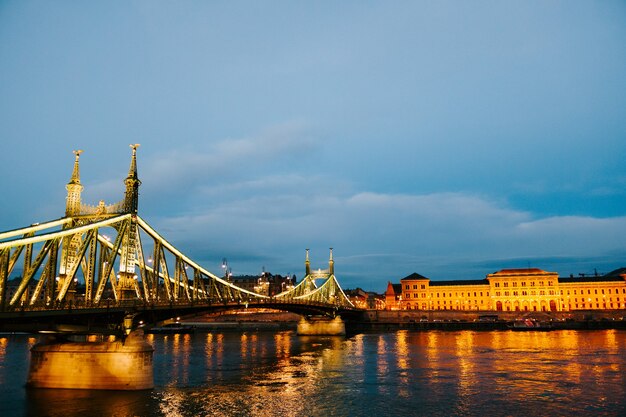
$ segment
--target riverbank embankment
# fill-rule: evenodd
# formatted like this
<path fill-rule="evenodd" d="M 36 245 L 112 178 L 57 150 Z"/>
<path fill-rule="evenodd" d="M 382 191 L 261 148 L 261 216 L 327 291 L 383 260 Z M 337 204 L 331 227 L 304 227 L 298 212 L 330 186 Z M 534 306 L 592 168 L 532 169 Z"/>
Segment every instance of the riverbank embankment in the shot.
<path fill-rule="evenodd" d="M 346 327 L 350 332 L 369 331 L 390 331 L 402 329 L 419 330 L 507 330 L 513 322 L 529 318 L 544 323 L 549 323 L 552 329 L 626 329 L 625 312 L 620 310 L 599 311 L 595 310 L 568 312 L 532 312 L 516 311 L 510 312 L 439 310 L 435 311 L 412 310 L 366 310 L 346 320 Z M 293 313 L 268 311 L 247 311 L 191 317 L 184 320 L 184 324 L 191 326 L 198 331 L 269 331 L 292 330 L 296 328 L 301 316 Z"/>

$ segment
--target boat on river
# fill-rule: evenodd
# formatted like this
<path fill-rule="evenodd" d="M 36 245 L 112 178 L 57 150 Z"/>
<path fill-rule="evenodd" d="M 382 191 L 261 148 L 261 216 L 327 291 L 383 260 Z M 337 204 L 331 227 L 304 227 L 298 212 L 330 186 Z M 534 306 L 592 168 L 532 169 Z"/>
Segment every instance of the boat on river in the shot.
<path fill-rule="evenodd" d="M 517 331 L 549 331 L 554 329 L 551 322 L 541 322 L 535 319 L 527 318 L 528 319 L 517 320 L 507 326 L 510 330 Z"/>
<path fill-rule="evenodd" d="M 191 326 L 177 322 L 175 323 L 170 323 L 160 327 L 153 327 L 144 331 L 147 333 L 156 334 L 190 334 L 195 332 L 195 327 Z"/>

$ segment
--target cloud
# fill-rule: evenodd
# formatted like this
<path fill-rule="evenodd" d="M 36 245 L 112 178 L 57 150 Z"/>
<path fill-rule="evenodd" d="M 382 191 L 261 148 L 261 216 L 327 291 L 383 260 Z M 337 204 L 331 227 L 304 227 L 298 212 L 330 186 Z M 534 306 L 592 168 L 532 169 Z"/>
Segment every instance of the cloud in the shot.
<path fill-rule="evenodd" d="M 170 186 L 195 184 L 218 183 L 225 179 L 242 176 L 249 172 L 255 172 L 269 164 L 276 164 L 280 161 L 292 159 L 298 153 L 310 151 L 318 146 L 311 136 L 312 132 L 310 127 L 302 121 L 291 121 L 269 127 L 249 137 L 241 138 L 226 139 L 213 142 L 209 141 L 202 149 L 175 149 L 153 156 L 142 162 L 144 166 L 142 175 L 150 179 L 151 183 L 146 183 L 145 187 L 160 187 L 164 183 Z"/>
<path fill-rule="evenodd" d="M 156 154 L 140 154 L 138 158 L 138 173 L 143 182 L 141 187 L 142 199 L 148 203 L 157 200 L 164 204 L 164 196 L 169 199 L 186 198 L 204 190 L 221 187 L 232 182 L 241 182 L 243 177 L 249 181 L 257 177 L 259 172 L 273 172 L 282 171 L 288 167 L 287 162 L 302 154 L 312 153 L 319 148 L 321 140 L 315 136 L 314 129 L 304 121 L 294 120 L 270 126 L 248 137 L 217 140 L 204 140 L 202 145 L 186 146 L 181 143 L 173 143 L 171 148 Z M 89 186 L 88 195 L 106 196 L 124 193 L 122 180 L 107 180 Z"/>
<path fill-rule="evenodd" d="M 365 193 L 312 195 L 287 187 L 291 194 L 273 195 L 249 195 L 245 198 L 216 204 L 200 214 L 159 219 L 157 228 L 171 232 L 170 238 L 186 248 L 204 247 L 206 253 L 237 253 L 244 259 L 266 259 L 265 266 L 272 270 L 272 262 L 280 269 L 301 270 L 303 248 L 313 248 L 322 268 L 327 260 L 327 247 L 335 247 L 337 269 L 349 280 L 346 284 L 362 282 L 384 282 L 388 279 L 398 279 L 414 271 L 434 275 L 440 279 L 461 278 L 480 278 L 492 270 L 480 272 L 481 262 L 497 268 L 509 267 L 508 261 L 516 264 L 531 259 L 558 259 L 566 256 L 581 260 L 619 252 L 622 247 L 621 238 L 626 231 L 626 217 L 602 218 L 567 216 L 534 219 L 530 213 L 513 209 L 500 202 L 465 193 L 437 193 L 422 195 Z M 251 268 L 251 273 L 259 269 L 258 265 L 246 264 L 247 260 L 237 269 Z M 268 182 L 280 184 L 281 179 L 271 178 Z M 259 180 L 259 188 L 265 190 L 265 181 Z M 493 259 L 502 261 L 500 265 L 494 265 Z M 291 184 L 288 177 L 283 184 Z M 466 265 L 464 272 L 460 265 Z"/>

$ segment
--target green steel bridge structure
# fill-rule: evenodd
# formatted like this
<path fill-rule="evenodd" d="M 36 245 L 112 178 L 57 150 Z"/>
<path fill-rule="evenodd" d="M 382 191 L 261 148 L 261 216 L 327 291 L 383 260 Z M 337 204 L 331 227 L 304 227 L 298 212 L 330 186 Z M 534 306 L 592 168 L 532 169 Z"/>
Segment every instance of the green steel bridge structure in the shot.
<path fill-rule="evenodd" d="M 129 172 L 125 180 L 125 194 L 120 202 L 107 205 L 102 201 L 97 205 L 85 205 L 81 200 L 82 185 L 80 181 L 79 158 L 82 151 L 76 151 L 71 178 L 67 186 L 66 212 L 64 217 L 0 233 L 0 331 L 104 332 L 111 329 L 134 328 L 141 322 L 157 322 L 173 317 L 203 312 L 262 307 L 305 314 L 347 317 L 358 312 L 343 291 L 334 274 L 334 263 L 331 249 L 328 269 L 311 271 L 307 249 L 305 263 L 306 275 L 298 285 L 273 296 L 256 293 L 235 285 L 228 280 L 212 273 L 184 254 L 149 225 L 138 213 L 139 179 L 137 173 L 137 145 L 131 145 L 132 155 Z"/>

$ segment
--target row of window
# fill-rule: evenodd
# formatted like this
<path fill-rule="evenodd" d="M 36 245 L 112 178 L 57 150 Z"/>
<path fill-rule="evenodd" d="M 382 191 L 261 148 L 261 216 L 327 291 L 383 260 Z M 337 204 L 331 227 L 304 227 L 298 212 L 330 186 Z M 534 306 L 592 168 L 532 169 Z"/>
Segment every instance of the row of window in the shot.
<path fill-rule="evenodd" d="M 608 309 L 615 309 L 626 308 L 626 304 L 622 303 L 583 303 L 579 304 L 573 304 L 565 305 L 569 310 L 582 309 L 601 309 L 599 308 Z M 555 311 L 555 306 L 549 306 L 543 305 L 539 306 L 535 305 L 531 306 L 512 306 L 508 305 L 504 306 L 501 305 L 497 307 L 498 312 L 504 310 L 507 311 L 548 311 L 550 310 Z M 447 305 L 444 300 L 444 305 L 439 304 L 431 308 L 434 310 L 481 310 L 490 309 L 483 306 L 473 305 L 465 305 L 461 304 L 453 305 Z M 408 305 L 407 308 L 410 309 L 419 308 L 419 304 L 413 305 Z M 427 311 L 428 308 L 427 304 L 423 303 L 420 308 Z"/>
<path fill-rule="evenodd" d="M 424 290 L 426 288 L 425 284 L 421 284 L 420 287 L 420 289 Z M 418 289 L 418 284 L 413 284 L 413 289 L 416 290 Z M 405 285 L 405 289 L 409 290 L 411 285 L 407 284 Z"/>
<path fill-rule="evenodd" d="M 613 289 L 615 294 L 619 294 L 619 288 L 615 288 Z M 581 289 L 580 292 L 581 295 L 585 293 L 585 289 Z M 607 289 L 607 294 L 611 294 L 611 288 Z M 587 289 L 587 294 L 590 295 L 591 293 L 591 289 Z M 626 288 L 623 288 L 622 291 L 623 294 L 626 294 Z M 594 294 L 598 294 L 598 289 L 594 289 Z M 601 294 L 605 294 L 605 289 L 601 289 Z M 573 294 L 577 296 L 577 290 L 573 290 Z M 567 290 L 567 295 L 570 295 L 570 290 Z M 561 290 L 561 294 L 563 295 L 563 290 Z"/>
<path fill-rule="evenodd" d="M 521 296 L 537 296 L 535 295 L 545 296 L 546 294 L 551 295 L 556 295 L 556 294 L 555 290 L 550 290 L 546 292 L 545 290 L 535 291 L 534 290 L 529 292 L 530 291 L 523 290 L 521 292 Z M 519 296 L 520 292 L 518 291 L 512 291 L 512 297 L 513 296 Z M 511 292 L 507 291 L 504 291 L 503 294 L 505 296 L 510 296 Z M 495 293 L 496 296 L 501 296 L 503 292 L 497 291 Z"/>
<path fill-rule="evenodd" d="M 444 304 L 444 305 L 448 303 L 448 301 L 444 300 L 443 301 L 439 300 L 437 300 L 437 305 Z M 465 304 L 471 304 L 471 301 L 469 300 L 465 300 Z M 478 304 L 478 300 L 473 300 L 474 305 L 475 304 Z M 480 304 L 484 304 L 484 300 L 480 300 Z M 449 304 L 453 304 L 453 301 L 451 300 L 450 299 Z M 459 302 L 460 301 L 456 301 L 457 305 Z"/>
<path fill-rule="evenodd" d="M 421 298 L 426 298 L 426 293 L 410 293 L 406 293 L 407 298 L 419 298 L 421 294 Z M 447 293 L 435 293 L 432 298 L 438 298 L 440 297 L 445 298 Z M 483 291 L 475 291 L 473 294 L 474 298 L 478 296 L 483 297 Z M 467 296 L 468 297 L 472 296 L 472 292 L 462 292 L 460 296 L 462 298 Z M 455 293 L 454 292 L 454 296 L 458 298 L 459 296 L 459 292 Z M 448 297 L 452 299 L 452 293 L 448 293 Z M 486 296 L 489 297 L 489 292 L 486 292 Z"/>
<path fill-rule="evenodd" d="M 611 308 L 609 309 L 618 308 L 626 308 L 626 304 L 622 303 L 620 305 L 619 301 L 618 303 L 605 303 L 599 304 L 601 303 L 595 303 L 595 308 L 605 308 L 603 309 Z M 584 302 L 580 304 L 574 304 L 576 309 L 587 309 L 594 308 L 594 303 L 584 303 Z M 569 309 L 571 310 L 573 309 L 572 304 L 569 304 Z"/>
<path fill-rule="evenodd" d="M 539 290 L 538 293 L 534 290 L 528 291 L 522 289 L 521 294 L 523 296 L 532 295 L 530 296 L 539 295 L 554 295 L 556 294 L 555 290 L 549 290 L 546 294 L 546 290 Z M 594 294 L 605 294 L 605 289 L 600 289 L 600 293 L 598 289 L 593 289 Z M 483 292 L 473 291 L 473 297 L 483 296 Z M 573 290 L 573 295 L 577 295 L 579 291 L 582 296 L 586 290 Z M 433 296 L 439 299 L 440 295 L 444 298 L 446 297 L 446 293 L 437 293 Z M 511 295 L 515 296 L 521 295 L 519 291 L 513 291 Z M 606 289 L 606 294 L 612 294 L 612 289 Z M 614 293 L 619 294 L 620 292 L 618 288 L 614 288 Z M 500 297 L 502 293 L 496 290 L 495 295 Z M 587 294 L 591 296 L 592 290 L 587 288 Z M 503 296 L 509 296 L 511 292 L 505 291 Z M 419 297 L 417 293 L 413 293 L 412 298 L 417 298 Z M 626 288 L 623 288 L 621 293 L 626 294 Z M 421 293 L 422 298 L 426 298 L 426 293 Z M 472 293 L 468 291 L 467 296 L 471 298 Z M 462 292 L 460 296 L 464 298 L 466 293 Z M 455 297 L 459 297 L 459 292 L 454 293 Z M 564 290 L 561 290 L 559 294 L 564 295 Z M 411 298 L 411 293 L 407 294 L 407 298 Z M 448 297 L 452 297 L 452 293 L 448 293 Z M 567 290 L 567 295 L 570 295 L 570 290 Z M 486 296 L 489 297 L 489 292 L 486 292 Z"/>
<path fill-rule="evenodd" d="M 530 281 L 530 286 L 533 287 L 537 284 L 539 284 L 536 286 L 544 286 L 544 281 L 540 281 L 536 282 L 534 281 Z M 522 281 L 520 286 L 522 287 L 526 287 L 527 286 L 525 281 Z M 503 287 L 509 287 L 509 282 L 503 282 Z M 513 287 L 517 287 L 518 282 L 512 282 L 511 285 Z M 496 287 L 500 287 L 500 282 L 495 282 L 494 286 Z M 553 286 L 553 281 L 548 281 L 548 286 Z"/>
<path fill-rule="evenodd" d="M 574 298 L 574 302 L 576 303 L 578 302 L 578 298 Z M 581 302 L 585 303 L 585 298 L 581 298 Z M 616 300 L 619 304 L 620 301 L 620 298 L 616 298 Z M 613 298 L 609 298 L 609 300 L 607 301 L 612 302 L 613 300 Z M 598 302 L 599 302 L 599 298 L 595 298 L 595 301 Z M 591 298 L 588 298 L 587 301 L 590 302 L 591 302 Z M 606 300 L 603 300 L 603 302 L 606 302 Z"/>

